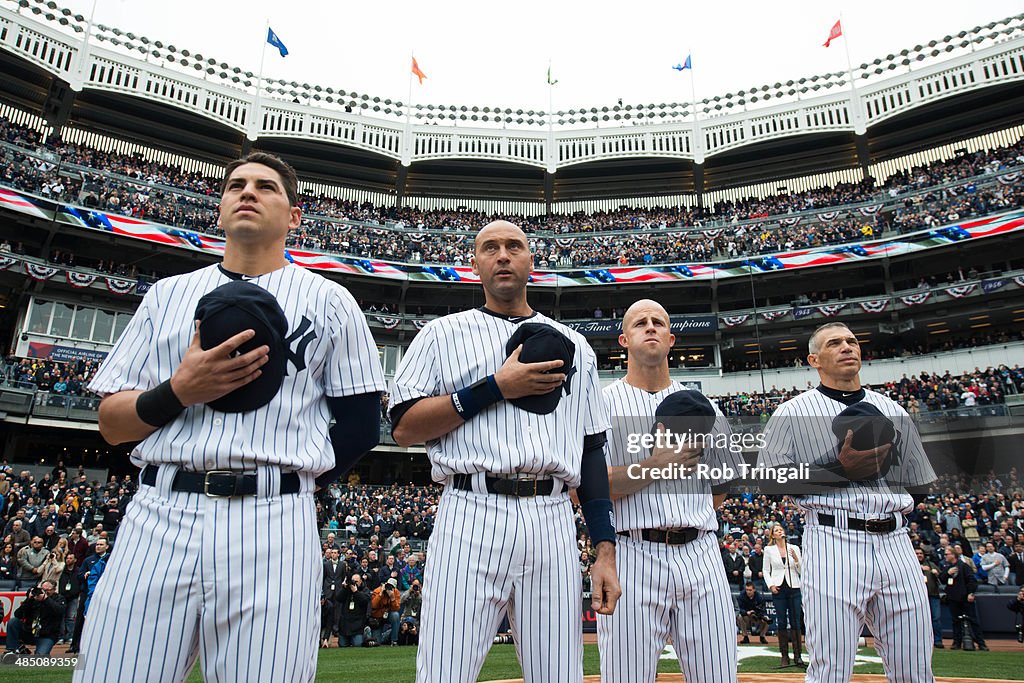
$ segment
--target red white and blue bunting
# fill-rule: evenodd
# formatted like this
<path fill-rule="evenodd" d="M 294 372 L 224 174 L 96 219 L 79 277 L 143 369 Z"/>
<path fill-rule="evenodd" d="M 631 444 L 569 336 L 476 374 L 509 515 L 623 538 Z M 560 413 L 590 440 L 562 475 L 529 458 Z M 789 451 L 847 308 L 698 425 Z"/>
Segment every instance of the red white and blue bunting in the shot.
<path fill-rule="evenodd" d="M 1018 171 L 1000 176 L 996 179 L 1002 184 L 1005 185 L 1009 185 L 1015 183 L 1019 178 L 1020 180 L 1022 174 Z"/>
<path fill-rule="evenodd" d="M 374 319 L 385 327 L 385 329 L 391 330 L 397 328 L 400 323 L 400 319 L 395 317 L 375 316 L 374 315 Z"/>
<path fill-rule="evenodd" d="M 841 311 L 846 308 L 847 304 L 843 303 L 838 304 L 829 304 L 818 306 L 818 311 L 823 315 L 827 317 L 834 317 Z"/>
<path fill-rule="evenodd" d="M 786 315 L 790 311 L 786 310 L 778 310 L 774 311 L 766 311 L 761 313 L 762 318 L 766 321 L 770 322 L 774 321 Z"/>
<path fill-rule="evenodd" d="M 865 216 L 870 216 L 874 215 L 882 208 L 883 204 L 879 203 L 874 205 L 859 207 L 858 211 Z"/>
<path fill-rule="evenodd" d="M 831 222 L 838 218 L 841 212 L 838 211 L 832 211 L 828 212 L 818 213 L 818 219 L 823 222 Z"/>
<path fill-rule="evenodd" d="M 1020 287 L 1024 287 L 1024 276 L 1015 276 L 1013 279 L 1015 284 L 1016 284 Z"/>
<path fill-rule="evenodd" d="M 944 290 L 948 296 L 959 299 L 967 296 L 974 292 L 977 287 L 977 283 L 972 283 L 965 285 L 950 287 Z"/>
<path fill-rule="evenodd" d="M 127 295 L 135 288 L 136 282 L 131 280 L 122 280 L 120 279 L 107 277 L 106 280 L 107 289 L 111 292 L 118 295 Z"/>
<path fill-rule="evenodd" d="M 26 273 L 33 279 L 39 281 L 46 281 L 53 277 L 58 271 L 58 269 L 46 266 L 39 265 L 25 262 Z"/>
<path fill-rule="evenodd" d="M 722 319 L 723 324 L 728 328 L 734 327 L 745 323 L 750 318 L 749 314 L 742 314 L 744 315 L 730 316 L 723 316 Z"/>
<path fill-rule="evenodd" d="M 794 216 L 792 217 L 783 218 L 779 220 L 780 225 L 789 226 L 794 226 L 798 224 L 802 220 L 802 216 Z"/>
<path fill-rule="evenodd" d="M 6 270 L 19 261 L 16 259 L 10 257 L 4 256 L 0 258 L 0 270 Z"/>
<path fill-rule="evenodd" d="M 430 320 L 424 319 L 417 319 L 412 321 L 414 327 L 418 330 L 422 330 Z"/>
<path fill-rule="evenodd" d="M 920 293 L 899 297 L 902 303 L 907 306 L 914 306 L 924 304 L 930 297 L 932 292 L 923 292 Z"/>
<path fill-rule="evenodd" d="M 68 283 L 75 288 L 86 288 L 91 286 L 98 278 L 98 276 L 72 271 L 67 271 L 66 275 Z"/>
<path fill-rule="evenodd" d="M 875 314 L 883 312 L 887 308 L 889 301 L 888 299 L 880 299 L 876 300 L 859 302 L 859 305 L 864 312 Z"/>

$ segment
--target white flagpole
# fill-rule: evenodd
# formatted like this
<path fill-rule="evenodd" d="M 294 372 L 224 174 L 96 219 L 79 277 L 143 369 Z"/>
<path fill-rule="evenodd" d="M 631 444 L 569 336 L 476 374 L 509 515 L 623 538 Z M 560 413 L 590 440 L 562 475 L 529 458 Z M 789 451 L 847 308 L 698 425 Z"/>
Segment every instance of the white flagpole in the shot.
<path fill-rule="evenodd" d="M 695 93 L 695 87 L 692 60 L 692 48 L 688 50 L 688 61 L 690 62 L 689 73 L 691 88 L 691 104 L 695 122 L 697 117 L 697 105 Z"/>
<path fill-rule="evenodd" d="M 849 33 L 843 25 L 842 22 L 843 21 L 842 12 L 840 12 L 840 25 L 843 31 L 843 41 L 846 58 L 848 66 L 848 75 L 850 88 L 855 94 L 856 90 L 854 82 L 852 64 L 849 48 Z"/>
<path fill-rule="evenodd" d="M 547 80 L 549 100 L 548 113 L 548 120 L 549 138 L 553 133 L 553 119 L 554 115 L 553 110 L 553 85 L 551 75 L 551 61 L 549 57 L 549 64 L 547 72 Z"/>
<path fill-rule="evenodd" d="M 250 126 L 250 133 L 251 139 L 255 140 L 261 125 L 261 99 L 262 83 L 264 75 L 265 57 L 265 48 L 268 41 L 270 28 L 269 17 L 265 21 L 265 27 L 261 37 L 260 62 L 258 74 L 256 95 L 253 116 L 253 120 Z"/>

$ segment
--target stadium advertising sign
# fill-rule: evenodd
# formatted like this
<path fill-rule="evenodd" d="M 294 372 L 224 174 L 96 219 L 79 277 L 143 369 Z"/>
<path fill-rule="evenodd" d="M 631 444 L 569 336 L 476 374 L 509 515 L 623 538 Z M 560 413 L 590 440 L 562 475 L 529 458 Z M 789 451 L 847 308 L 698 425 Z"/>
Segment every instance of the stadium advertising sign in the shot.
<path fill-rule="evenodd" d="M 717 329 L 718 321 L 716 316 L 671 316 L 670 320 L 671 332 L 676 335 L 681 335 L 705 333 L 714 333 Z M 576 321 L 564 323 L 569 327 L 587 337 L 617 337 L 621 331 L 621 319 L 596 319 L 589 321 Z"/>
<path fill-rule="evenodd" d="M 102 351 L 62 346 L 39 342 L 30 342 L 28 346 L 27 357 L 32 358 L 45 358 L 58 362 L 71 362 L 80 358 L 97 362 L 103 362 L 108 352 Z"/>

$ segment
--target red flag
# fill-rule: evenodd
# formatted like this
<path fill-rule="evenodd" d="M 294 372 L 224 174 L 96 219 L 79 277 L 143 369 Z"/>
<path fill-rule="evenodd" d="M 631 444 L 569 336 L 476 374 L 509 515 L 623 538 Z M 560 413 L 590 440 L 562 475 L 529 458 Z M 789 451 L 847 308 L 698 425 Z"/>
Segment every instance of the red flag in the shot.
<path fill-rule="evenodd" d="M 837 21 L 831 29 L 827 40 L 824 44 L 824 47 L 828 48 L 833 40 L 839 38 L 842 34 L 841 20 L 837 20 Z"/>
<path fill-rule="evenodd" d="M 420 85 L 423 81 L 427 76 L 420 68 L 415 57 L 412 57 L 412 73 L 418 77 Z"/>

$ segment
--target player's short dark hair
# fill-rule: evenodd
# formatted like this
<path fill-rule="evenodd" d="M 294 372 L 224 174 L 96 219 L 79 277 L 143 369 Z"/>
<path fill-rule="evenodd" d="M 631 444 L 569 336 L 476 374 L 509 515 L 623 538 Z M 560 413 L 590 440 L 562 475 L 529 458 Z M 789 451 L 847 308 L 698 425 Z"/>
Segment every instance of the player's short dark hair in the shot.
<path fill-rule="evenodd" d="M 745 583 L 745 588 L 756 588 L 754 583 L 749 581 Z"/>
<path fill-rule="evenodd" d="M 239 166 L 249 163 L 257 163 L 268 167 L 277 172 L 281 177 L 290 206 L 296 206 L 298 202 L 297 176 L 294 168 L 277 156 L 263 152 L 253 152 L 244 157 L 233 161 L 226 167 L 220 188 L 220 194 L 223 195 L 226 189 L 228 181 L 233 173 Z"/>
<path fill-rule="evenodd" d="M 849 326 L 845 323 L 833 321 L 822 324 L 817 327 L 812 333 L 808 341 L 808 351 L 812 354 L 816 354 L 820 352 L 820 346 L 817 342 L 816 339 L 819 334 L 825 330 L 835 328 L 844 328 L 849 329 Z"/>

